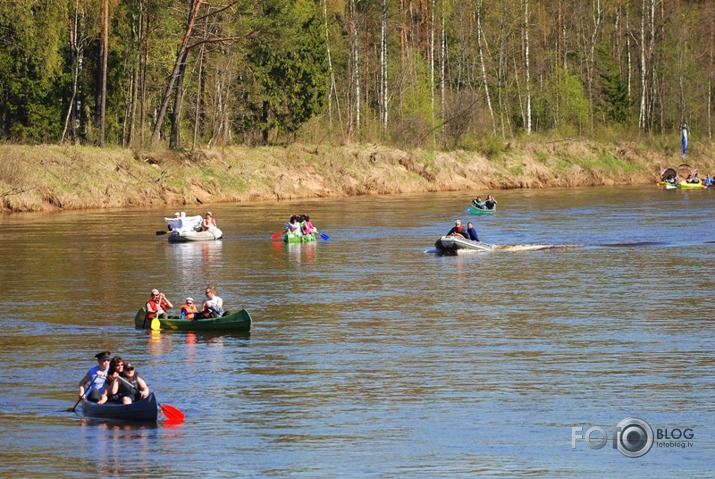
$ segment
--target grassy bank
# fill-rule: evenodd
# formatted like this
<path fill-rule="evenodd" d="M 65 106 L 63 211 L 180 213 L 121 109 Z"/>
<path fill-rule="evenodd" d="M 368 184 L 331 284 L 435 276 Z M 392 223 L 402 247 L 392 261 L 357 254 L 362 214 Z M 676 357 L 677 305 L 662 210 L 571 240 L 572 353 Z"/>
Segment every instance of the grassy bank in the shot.
<path fill-rule="evenodd" d="M 569 139 L 553 140 L 530 138 L 526 141 L 497 142 L 488 152 L 454 151 L 399 150 L 375 145 L 333 146 L 296 145 L 260 148 L 235 147 L 206 151 L 180 152 L 163 150 L 137 151 L 122 149 L 45 145 L 38 146 L 0 145 L 0 194 L 3 212 L 43 211 L 167 205 L 194 205 L 205 203 L 403 193 L 407 192 L 462 191 L 482 192 L 488 190 L 514 188 L 536 188 L 654 183 L 662 168 L 679 165 L 683 160 L 678 150 L 678 138 L 670 138 L 644 143 L 627 142 L 611 143 Z M 693 144 L 686 161 L 703 175 L 715 172 L 712 146 Z"/>

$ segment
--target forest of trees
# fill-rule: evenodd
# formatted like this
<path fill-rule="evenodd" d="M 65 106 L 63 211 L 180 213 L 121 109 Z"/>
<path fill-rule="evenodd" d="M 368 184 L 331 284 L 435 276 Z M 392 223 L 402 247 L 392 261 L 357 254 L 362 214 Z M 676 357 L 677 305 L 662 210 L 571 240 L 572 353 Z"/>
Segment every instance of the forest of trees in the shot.
<path fill-rule="evenodd" d="M 462 148 L 476 145 L 482 138 L 508 138 L 540 132 L 567 135 L 597 136 L 611 132 L 641 134 L 677 132 L 684 121 L 702 138 L 712 138 L 715 85 L 715 0 L 448 0 L 3 0 L 0 4 L 0 140 L 9 143 L 58 143 L 139 148 L 157 144 L 187 149 L 240 144 L 250 145 L 281 144 L 297 141 L 374 142 L 404 147 Z"/>

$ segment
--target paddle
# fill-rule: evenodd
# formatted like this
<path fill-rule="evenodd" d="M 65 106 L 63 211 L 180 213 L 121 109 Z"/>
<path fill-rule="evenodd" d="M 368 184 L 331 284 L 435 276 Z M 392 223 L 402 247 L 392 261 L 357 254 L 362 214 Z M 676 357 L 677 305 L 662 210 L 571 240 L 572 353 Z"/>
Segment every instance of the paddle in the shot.
<path fill-rule="evenodd" d="M 185 420 L 185 415 L 180 410 L 173 406 L 168 404 L 160 404 L 159 406 L 162 412 L 166 417 L 169 422 L 174 423 L 183 423 Z"/>
<path fill-rule="evenodd" d="M 328 235 L 324 233 L 320 233 L 320 236 L 322 239 L 327 241 L 330 238 L 329 235 Z"/>
<path fill-rule="evenodd" d="M 159 331 L 160 329 L 161 324 L 158 317 L 158 313 L 157 315 L 156 313 L 152 319 L 150 326 L 152 331 Z M 158 306 L 161 307 L 161 300 L 164 295 L 160 294 L 158 302 Z"/>
<path fill-rule="evenodd" d="M 82 400 L 84 399 L 91 389 L 91 386 L 90 387 L 86 389 L 84 394 L 81 396 L 79 398 L 75 404 L 71 409 L 68 409 L 68 412 L 75 412 L 77 407 Z M 92 385 L 97 376 L 96 374 L 91 377 L 91 378 L 89 382 L 90 385 Z"/>
<path fill-rule="evenodd" d="M 169 232 L 166 230 L 162 230 L 160 231 L 156 231 L 156 235 L 161 235 L 166 234 Z"/>
<path fill-rule="evenodd" d="M 277 240 L 282 236 L 285 234 L 283 232 L 279 232 L 273 235 L 272 236 L 272 240 Z"/>

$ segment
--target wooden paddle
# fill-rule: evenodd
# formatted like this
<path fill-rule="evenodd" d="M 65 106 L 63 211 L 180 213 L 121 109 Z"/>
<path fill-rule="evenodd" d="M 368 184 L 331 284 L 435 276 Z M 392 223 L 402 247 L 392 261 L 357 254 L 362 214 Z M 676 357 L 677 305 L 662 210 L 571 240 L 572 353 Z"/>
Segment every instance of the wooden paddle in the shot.
<path fill-rule="evenodd" d="M 163 235 L 168 233 L 168 231 L 166 230 L 162 230 L 160 231 L 156 231 L 156 235 Z"/>

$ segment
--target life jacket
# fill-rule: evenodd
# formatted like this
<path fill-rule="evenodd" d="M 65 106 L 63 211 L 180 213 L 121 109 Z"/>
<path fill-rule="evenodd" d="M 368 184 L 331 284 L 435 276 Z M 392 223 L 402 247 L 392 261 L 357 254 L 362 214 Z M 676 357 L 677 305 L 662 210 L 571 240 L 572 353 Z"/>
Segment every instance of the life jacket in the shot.
<path fill-rule="evenodd" d="M 147 303 L 148 306 L 152 306 L 149 309 L 148 307 L 146 312 L 145 319 L 153 319 L 160 306 L 162 310 L 166 311 L 165 305 L 167 306 L 166 302 L 162 299 L 161 303 L 158 303 L 155 299 L 150 299 Z M 150 309 L 153 311 L 148 310 Z"/>
<path fill-rule="evenodd" d="M 180 307 L 180 311 L 186 312 L 185 313 L 185 319 L 189 320 L 194 319 L 195 313 L 197 313 L 197 308 L 195 304 L 188 306 L 185 304 Z"/>

